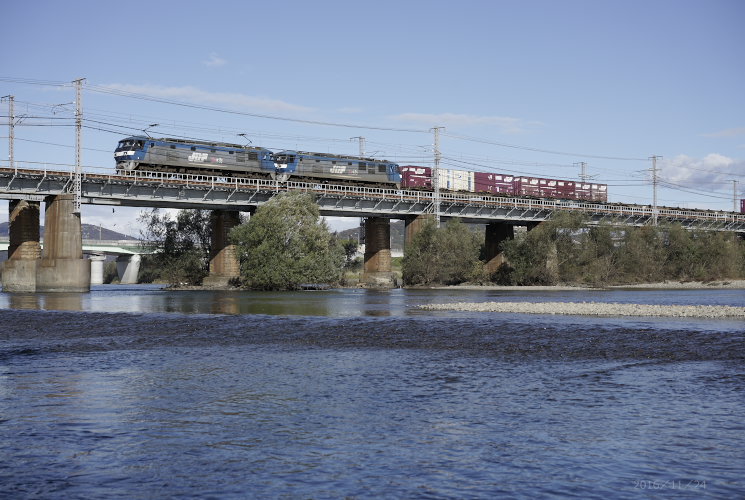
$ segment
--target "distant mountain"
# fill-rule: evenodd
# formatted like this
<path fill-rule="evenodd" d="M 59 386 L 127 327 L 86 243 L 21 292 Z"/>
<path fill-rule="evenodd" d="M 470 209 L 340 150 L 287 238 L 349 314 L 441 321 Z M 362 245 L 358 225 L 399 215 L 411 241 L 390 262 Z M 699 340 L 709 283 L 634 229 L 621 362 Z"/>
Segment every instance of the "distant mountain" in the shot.
<path fill-rule="evenodd" d="M 136 238 L 109 229 L 94 225 L 88 224 L 82 224 L 82 235 L 83 239 L 98 240 L 135 240 Z M 9 238 L 9 222 L 4 222 L 0 224 L 0 238 Z M 44 226 L 40 226 L 40 234 L 43 239 L 44 233 Z"/>

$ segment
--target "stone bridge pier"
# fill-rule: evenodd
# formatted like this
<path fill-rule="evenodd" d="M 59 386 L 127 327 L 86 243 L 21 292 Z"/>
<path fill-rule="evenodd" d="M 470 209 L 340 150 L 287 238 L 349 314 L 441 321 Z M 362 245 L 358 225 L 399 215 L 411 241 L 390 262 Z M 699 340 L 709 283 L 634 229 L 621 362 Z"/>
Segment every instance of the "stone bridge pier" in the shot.
<path fill-rule="evenodd" d="M 10 202 L 10 243 L 8 253 L 9 258 L 4 267 L 2 277 L 3 290 L 10 292 L 86 292 L 90 290 L 91 272 L 90 260 L 83 258 L 80 214 L 74 213 L 74 194 L 63 194 L 49 197 L 45 200 L 45 234 L 43 250 L 39 251 L 39 203 L 25 200 L 14 200 Z"/>
<path fill-rule="evenodd" d="M 11 292 L 34 292 L 36 288 L 36 273 L 41 252 L 39 223 L 40 217 L 40 202 L 21 200 L 10 200 L 9 205 L 9 238 L 8 259 L 4 265 L 2 275 L 2 286 L 4 291 Z"/>
<path fill-rule="evenodd" d="M 209 275 L 202 281 L 205 286 L 225 287 L 240 278 L 240 264 L 236 246 L 229 242 L 229 233 L 232 228 L 240 225 L 240 211 L 214 210 L 211 214 L 211 222 L 212 230 Z"/>
<path fill-rule="evenodd" d="M 485 255 L 486 261 L 485 268 L 486 272 L 490 275 L 497 271 L 500 267 L 507 262 L 501 248 L 502 243 L 507 240 L 514 239 L 514 226 L 506 223 L 495 223 L 486 224 L 485 235 Z"/>
<path fill-rule="evenodd" d="M 369 217 L 364 220 L 365 244 L 364 262 L 362 280 L 365 284 L 373 286 L 388 287 L 395 286 L 396 282 L 391 265 L 390 228 L 390 219 L 377 217 Z"/>
<path fill-rule="evenodd" d="M 36 291 L 43 292 L 90 292 L 90 283 L 91 265 L 89 260 L 84 258 L 82 248 L 82 232 L 80 214 L 74 212 L 74 194 L 64 194 L 47 198 L 45 214 L 45 234 L 43 248 L 36 275 Z"/>

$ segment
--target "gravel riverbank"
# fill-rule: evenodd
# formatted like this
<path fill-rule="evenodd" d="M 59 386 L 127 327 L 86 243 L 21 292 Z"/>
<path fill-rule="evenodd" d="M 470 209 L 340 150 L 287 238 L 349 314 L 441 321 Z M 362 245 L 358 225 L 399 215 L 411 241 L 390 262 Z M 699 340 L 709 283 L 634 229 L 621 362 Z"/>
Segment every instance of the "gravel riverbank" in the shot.
<path fill-rule="evenodd" d="M 725 318 L 741 317 L 745 318 L 745 308 L 728 306 L 686 305 L 656 305 L 585 302 L 578 303 L 564 302 L 543 302 L 539 303 L 525 302 L 494 302 L 472 303 L 458 302 L 460 303 L 430 304 L 419 307 L 425 310 L 451 310 L 481 312 L 493 312 L 535 314 L 565 315 L 602 316 L 645 316 L 668 317 Z"/>

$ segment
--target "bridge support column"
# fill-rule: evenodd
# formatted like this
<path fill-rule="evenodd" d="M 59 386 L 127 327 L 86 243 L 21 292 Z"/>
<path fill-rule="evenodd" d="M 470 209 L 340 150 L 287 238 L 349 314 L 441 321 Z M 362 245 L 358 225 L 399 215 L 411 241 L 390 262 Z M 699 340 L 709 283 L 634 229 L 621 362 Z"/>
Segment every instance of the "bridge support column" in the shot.
<path fill-rule="evenodd" d="M 204 286 L 226 287 L 240 278 L 240 263 L 235 245 L 229 242 L 229 231 L 240 224 L 240 215 L 239 211 L 215 210 L 211 213 L 212 235 L 209 274 L 203 281 Z"/>
<path fill-rule="evenodd" d="M 365 219 L 365 243 L 364 264 L 362 281 L 369 285 L 387 287 L 395 286 L 395 277 L 392 272 L 391 263 L 390 234 L 390 219 L 375 217 L 370 217 Z"/>
<path fill-rule="evenodd" d="M 91 265 L 91 276 L 90 285 L 99 285 L 103 284 L 104 280 L 104 263 L 106 258 L 105 255 L 99 254 L 92 254 L 89 258 Z"/>
<path fill-rule="evenodd" d="M 404 248 L 413 241 L 416 234 L 420 232 L 426 222 L 433 219 L 433 215 L 429 214 L 421 214 L 415 216 L 407 217 L 405 220 Z"/>
<path fill-rule="evenodd" d="M 485 234 L 485 255 L 486 259 L 485 270 L 490 275 L 497 271 L 501 265 L 507 262 L 505 257 L 500 247 L 504 241 L 514 239 L 514 226 L 510 224 L 495 222 L 486 225 Z"/>
<path fill-rule="evenodd" d="M 36 273 L 41 253 L 39 224 L 40 214 L 40 202 L 21 200 L 10 200 L 9 205 L 9 236 L 8 259 L 5 263 L 2 274 L 2 287 L 5 292 L 34 292 L 36 288 Z"/>
<path fill-rule="evenodd" d="M 36 279 L 36 290 L 43 292 L 86 292 L 90 291 L 91 262 L 83 258 L 82 245 L 82 236 L 80 215 L 74 212 L 74 194 L 65 194 L 47 198 L 45 214 L 45 235 L 42 256 L 37 268 Z"/>
<path fill-rule="evenodd" d="M 545 265 L 546 265 L 547 276 L 550 281 L 554 282 L 558 282 L 559 278 L 559 270 L 558 251 L 556 243 L 553 239 L 549 247 Z M 531 222 L 527 224 L 527 230 L 531 231 L 540 226 L 544 222 Z"/>
<path fill-rule="evenodd" d="M 116 258 L 117 272 L 121 284 L 137 284 L 141 258 L 140 254 L 134 254 L 130 255 L 121 255 Z"/>

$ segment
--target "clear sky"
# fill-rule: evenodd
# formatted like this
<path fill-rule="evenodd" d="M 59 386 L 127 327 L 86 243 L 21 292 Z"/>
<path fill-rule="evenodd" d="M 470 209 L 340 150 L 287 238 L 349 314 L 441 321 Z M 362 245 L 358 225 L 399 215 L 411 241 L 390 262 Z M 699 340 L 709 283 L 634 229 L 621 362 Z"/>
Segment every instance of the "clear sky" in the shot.
<path fill-rule="evenodd" d="M 15 95 L 17 115 L 26 115 L 16 128 L 15 160 L 74 164 L 74 130 L 71 126 L 73 88 L 25 83 L 29 81 L 66 82 L 85 77 L 83 164 L 113 171 L 113 148 L 119 139 L 156 123 L 153 136 L 181 136 L 241 143 L 240 132 L 262 147 L 356 154 L 359 145 L 352 137 L 365 136 L 367 154 L 405 164 L 432 165 L 433 126 L 447 127 L 441 139 L 442 167 L 577 179 L 582 161 L 596 181 L 608 184 L 610 201 L 651 204 L 650 155 L 660 155 L 660 205 L 733 210 L 733 180 L 739 181 L 738 198 L 745 195 L 745 3 L 740 0 L 707 0 L 405 1 L 346 2 L 338 1 L 190 1 L 131 3 L 91 1 L 3 1 L 3 26 L 0 56 L 0 95 Z M 137 234 L 137 209 L 119 209 L 114 220 L 110 208 L 84 206 L 83 221 Z M 233 111 L 239 114 L 144 100 L 143 95 L 187 104 Z M 7 126 L 0 125 L 0 160 L 8 161 Z M 332 223 L 336 228 L 356 226 L 356 218 Z M 0 104 L 0 123 L 7 120 L 7 103 Z"/>

